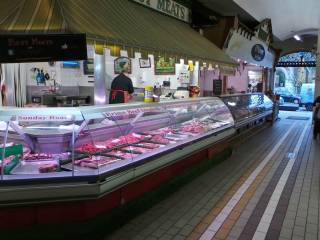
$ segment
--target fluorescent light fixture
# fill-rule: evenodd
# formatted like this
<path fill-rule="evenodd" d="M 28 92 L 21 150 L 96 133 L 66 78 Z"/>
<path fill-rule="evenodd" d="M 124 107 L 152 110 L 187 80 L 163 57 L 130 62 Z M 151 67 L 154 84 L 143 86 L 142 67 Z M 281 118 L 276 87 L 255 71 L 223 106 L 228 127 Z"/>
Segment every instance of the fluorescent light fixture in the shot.
<path fill-rule="evenodd" d="M 301 37 L 299 35 L 295 35 L 293 36 L 295 40 L 300 41 L 301 41 Z"/>
<path fill-rule="evenodd" d="M 230 106 L 236 106 L 236 103 L 234 102 L 228 102 L 226 103 Z"/>

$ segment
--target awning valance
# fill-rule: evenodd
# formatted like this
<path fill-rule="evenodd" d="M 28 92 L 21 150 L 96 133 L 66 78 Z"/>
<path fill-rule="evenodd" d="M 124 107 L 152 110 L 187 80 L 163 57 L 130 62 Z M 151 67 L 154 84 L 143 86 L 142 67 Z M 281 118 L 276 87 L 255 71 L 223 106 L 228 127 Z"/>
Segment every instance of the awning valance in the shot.
<path fill-rule="evenodd" d="M 1 32 L 38 33 L 61 32 L 86 33 L 89 39 L 97 39 L 101 41 L 105 41 L 106 46 L 111 44 L 145 50 L 160 54 L 170 54 L 195 60 L 210 61 L 224 65 L 234 66 L 238 64 L 228 56 L 220 49 L 208 40 L 195 31 L 187 24 L 183 22 L 146 8 L 129 0 L 0 0 L 0 28 Z"/>

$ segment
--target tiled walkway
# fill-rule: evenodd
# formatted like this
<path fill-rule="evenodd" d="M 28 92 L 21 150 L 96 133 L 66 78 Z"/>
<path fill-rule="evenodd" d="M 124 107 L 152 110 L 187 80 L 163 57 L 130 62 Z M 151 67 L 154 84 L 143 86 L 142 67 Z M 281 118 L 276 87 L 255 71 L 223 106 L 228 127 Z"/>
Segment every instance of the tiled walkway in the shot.
<path fill-rule="evenodd" d="M 298 113 L 282 112 L 281 120 L 276 122 L 274 126 L 265 128 L 255 135 L 236 146 L 233 155 L 229 159 L 195 179 L 168 198 L 134 219 L 106 239 L 119 239 L 123 240 L 132 239 L 200 239 L 204 240 L 215 239 L 320 239 L 319 205 L 320 161 L 320 140 L 313 140 L 311 132 L 311 115 L 307 113 Z M 299 119 L 288 119 L 288 116 L 297 116 L 303 117 Z"/>

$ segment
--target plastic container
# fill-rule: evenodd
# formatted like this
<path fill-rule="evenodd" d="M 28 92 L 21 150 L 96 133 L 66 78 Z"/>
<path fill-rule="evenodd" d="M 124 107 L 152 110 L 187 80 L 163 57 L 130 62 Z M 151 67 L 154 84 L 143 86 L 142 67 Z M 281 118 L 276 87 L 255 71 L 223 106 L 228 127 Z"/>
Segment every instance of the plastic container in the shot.
<path fill-rule="evenodd" d="M 145 87 L 144 102 L 148 103 L 153 102 L 153 87 L 151 86 L 147 86 Z"/>

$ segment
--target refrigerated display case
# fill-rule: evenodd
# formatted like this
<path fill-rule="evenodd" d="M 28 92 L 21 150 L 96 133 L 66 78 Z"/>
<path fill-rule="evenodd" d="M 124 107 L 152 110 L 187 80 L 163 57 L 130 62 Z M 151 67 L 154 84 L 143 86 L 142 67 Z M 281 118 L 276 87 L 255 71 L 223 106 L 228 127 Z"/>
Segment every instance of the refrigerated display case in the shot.
<path fill-rule="evenodd" d="M 88 196 L 101 194 L 136 178 L 144 175 L 180 160 L 184 157 L 207 147 L 234 134 L 234 121 L 231 113 L 224 103 L 218 98 L 199 98 L 187 100 L 175 100 L 151 104 L 136 103 L 72 108 L 0 108 L 0 132 L 2 141 L 0 149 L 1 170 L 0 199 L 6 201 L 15 199 L 23 200 L 57 198 L 62 198 Z M 23 191 L 30 189 L 32 194 L 22 194 L 20 184 L 24 185 Z M 11 185 L 10 189 L 3 192 L 1 186 L 6 186 Z"/>
<path fill-rule="evenodd" d="M 236 128 L 240 128 L 255 121 L 265 118 L 272 114 L 273 103 L 267 96 L 262 93 L 253 93 L 251 94 L 241 94 L 225 95 L 221 96 L 222 101 L 227 105 L 234 118 Z"/>

